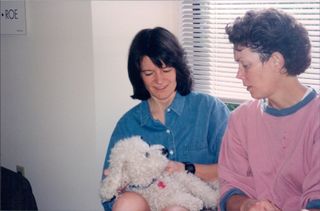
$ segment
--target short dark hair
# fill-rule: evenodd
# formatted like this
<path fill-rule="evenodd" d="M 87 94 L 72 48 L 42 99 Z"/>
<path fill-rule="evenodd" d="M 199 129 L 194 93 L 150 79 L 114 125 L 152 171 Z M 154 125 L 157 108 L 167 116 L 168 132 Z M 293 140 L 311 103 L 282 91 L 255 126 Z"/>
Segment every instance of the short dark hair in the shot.
<path fill-rule="evenodd" d="M 146 100 L 150 98 L 150 94 L 145 87 L 141 75 L 141 61 L 144 56 L 148 56 L 156 66 L 160 67 L 164 64 L 169 67 L 174 67 L 176 70 L 176 78 L 177 84 L 176 91 L 182 95 L 186 95 L 191 92 L 193 81 L 192 83 L 191 73 L 187 63 L 186 55 L 184 49 L 180 45 L 176 37 L 170 32 L 168 30 L 161 27 L 157 27 L 152 29 L 144 29 L 138 32 L 135 36 L 132 42 L 129 50 L 128 63 L 128 72 L 129 78 L 133 88 L 133 94 L 131 97 L 134 99 Z"/>
<path fill-rule="evenodd" d="M 257 11 L 251 10 L 247 12 L 242 18 L 240 17 L 236 18 L 233 24 L 228 24 L 225 29 L 230 42 L 237 46 L 241 46 L 248 47 L 259 54 L 261 62 L 264 62 L 268 60 L 273 52 L 277 52 L 281 53 L 285 59 L 285 63 L 284 67 L 286 68 L 289 75 L 298 75 L 304 72 L 311 64 L 311 46 L 307 30 L 303 26 L 300 22 L 299 24 L 296 19 L 290 15 L 280 10 L 277 10 L 273 8 L 258 10 Z"/>

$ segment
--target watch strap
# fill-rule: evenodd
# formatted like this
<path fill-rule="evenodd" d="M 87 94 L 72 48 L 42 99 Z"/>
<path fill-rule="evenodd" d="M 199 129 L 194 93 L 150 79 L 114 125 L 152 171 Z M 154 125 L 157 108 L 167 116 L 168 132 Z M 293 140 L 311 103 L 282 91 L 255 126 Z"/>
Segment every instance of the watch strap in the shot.
<path fill-rule="evenodd" d="M 195 174 L 196 170 L 195 165 L 193 163 L 189 162 L 183 162 L 185 166 L 185 171 L 186 169 L 187 173 L 190 173 Z"/>

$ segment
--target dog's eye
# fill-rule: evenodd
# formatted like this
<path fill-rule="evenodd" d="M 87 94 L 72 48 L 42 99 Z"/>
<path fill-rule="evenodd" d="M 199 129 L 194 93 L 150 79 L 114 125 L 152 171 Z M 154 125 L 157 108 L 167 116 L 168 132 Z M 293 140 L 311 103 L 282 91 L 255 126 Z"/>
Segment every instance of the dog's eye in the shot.
<path fill-rule="evenodd" d="M 146 156 L 148 158 L 150 155 L 149 151 L 148 153 L 147 151 L 145 154 L 145 158 Z"/>

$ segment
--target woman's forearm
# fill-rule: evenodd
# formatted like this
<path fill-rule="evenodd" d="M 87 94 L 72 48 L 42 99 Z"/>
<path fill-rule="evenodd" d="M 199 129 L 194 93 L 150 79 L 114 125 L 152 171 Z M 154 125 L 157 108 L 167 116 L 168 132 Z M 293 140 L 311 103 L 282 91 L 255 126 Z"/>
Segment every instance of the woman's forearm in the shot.
<path fill-rule="evenodd" d="M 195 175 L 202 179 L 203 180 L 207 182 L 213 182 L 217 180 L 218 178 L 218 165 L 216 164 L 195 164 L 196 170 Z"/>

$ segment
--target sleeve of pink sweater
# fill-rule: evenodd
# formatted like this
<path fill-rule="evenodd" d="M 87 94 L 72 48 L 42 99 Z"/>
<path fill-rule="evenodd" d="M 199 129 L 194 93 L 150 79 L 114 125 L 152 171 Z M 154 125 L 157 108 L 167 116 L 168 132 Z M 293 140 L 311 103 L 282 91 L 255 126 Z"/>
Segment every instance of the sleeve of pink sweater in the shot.
<path fill-rule="evenodd" d="M 226 132 L 223 139 L 220 153 L 219 164 L 219 177 L 224 179 L 220 179 L 220 189 L 221 197 L 223 197 L 226 192 L 234 188 L 240 189 L 242 191 L 247 195 L 252 197 L 255 192 L 254 183 L 251 170 L 249 165 L 247 152 L 244 143 L 240 143 L 242 141 L 236 138 L 239 137 L 239 133 L 243 133 L 244 129 L 240 127 L 239 121 L 241 121 L 240 117 L 235 115 L 235 113 L 232 113 L 229 120 L 229 124 Z"/>

